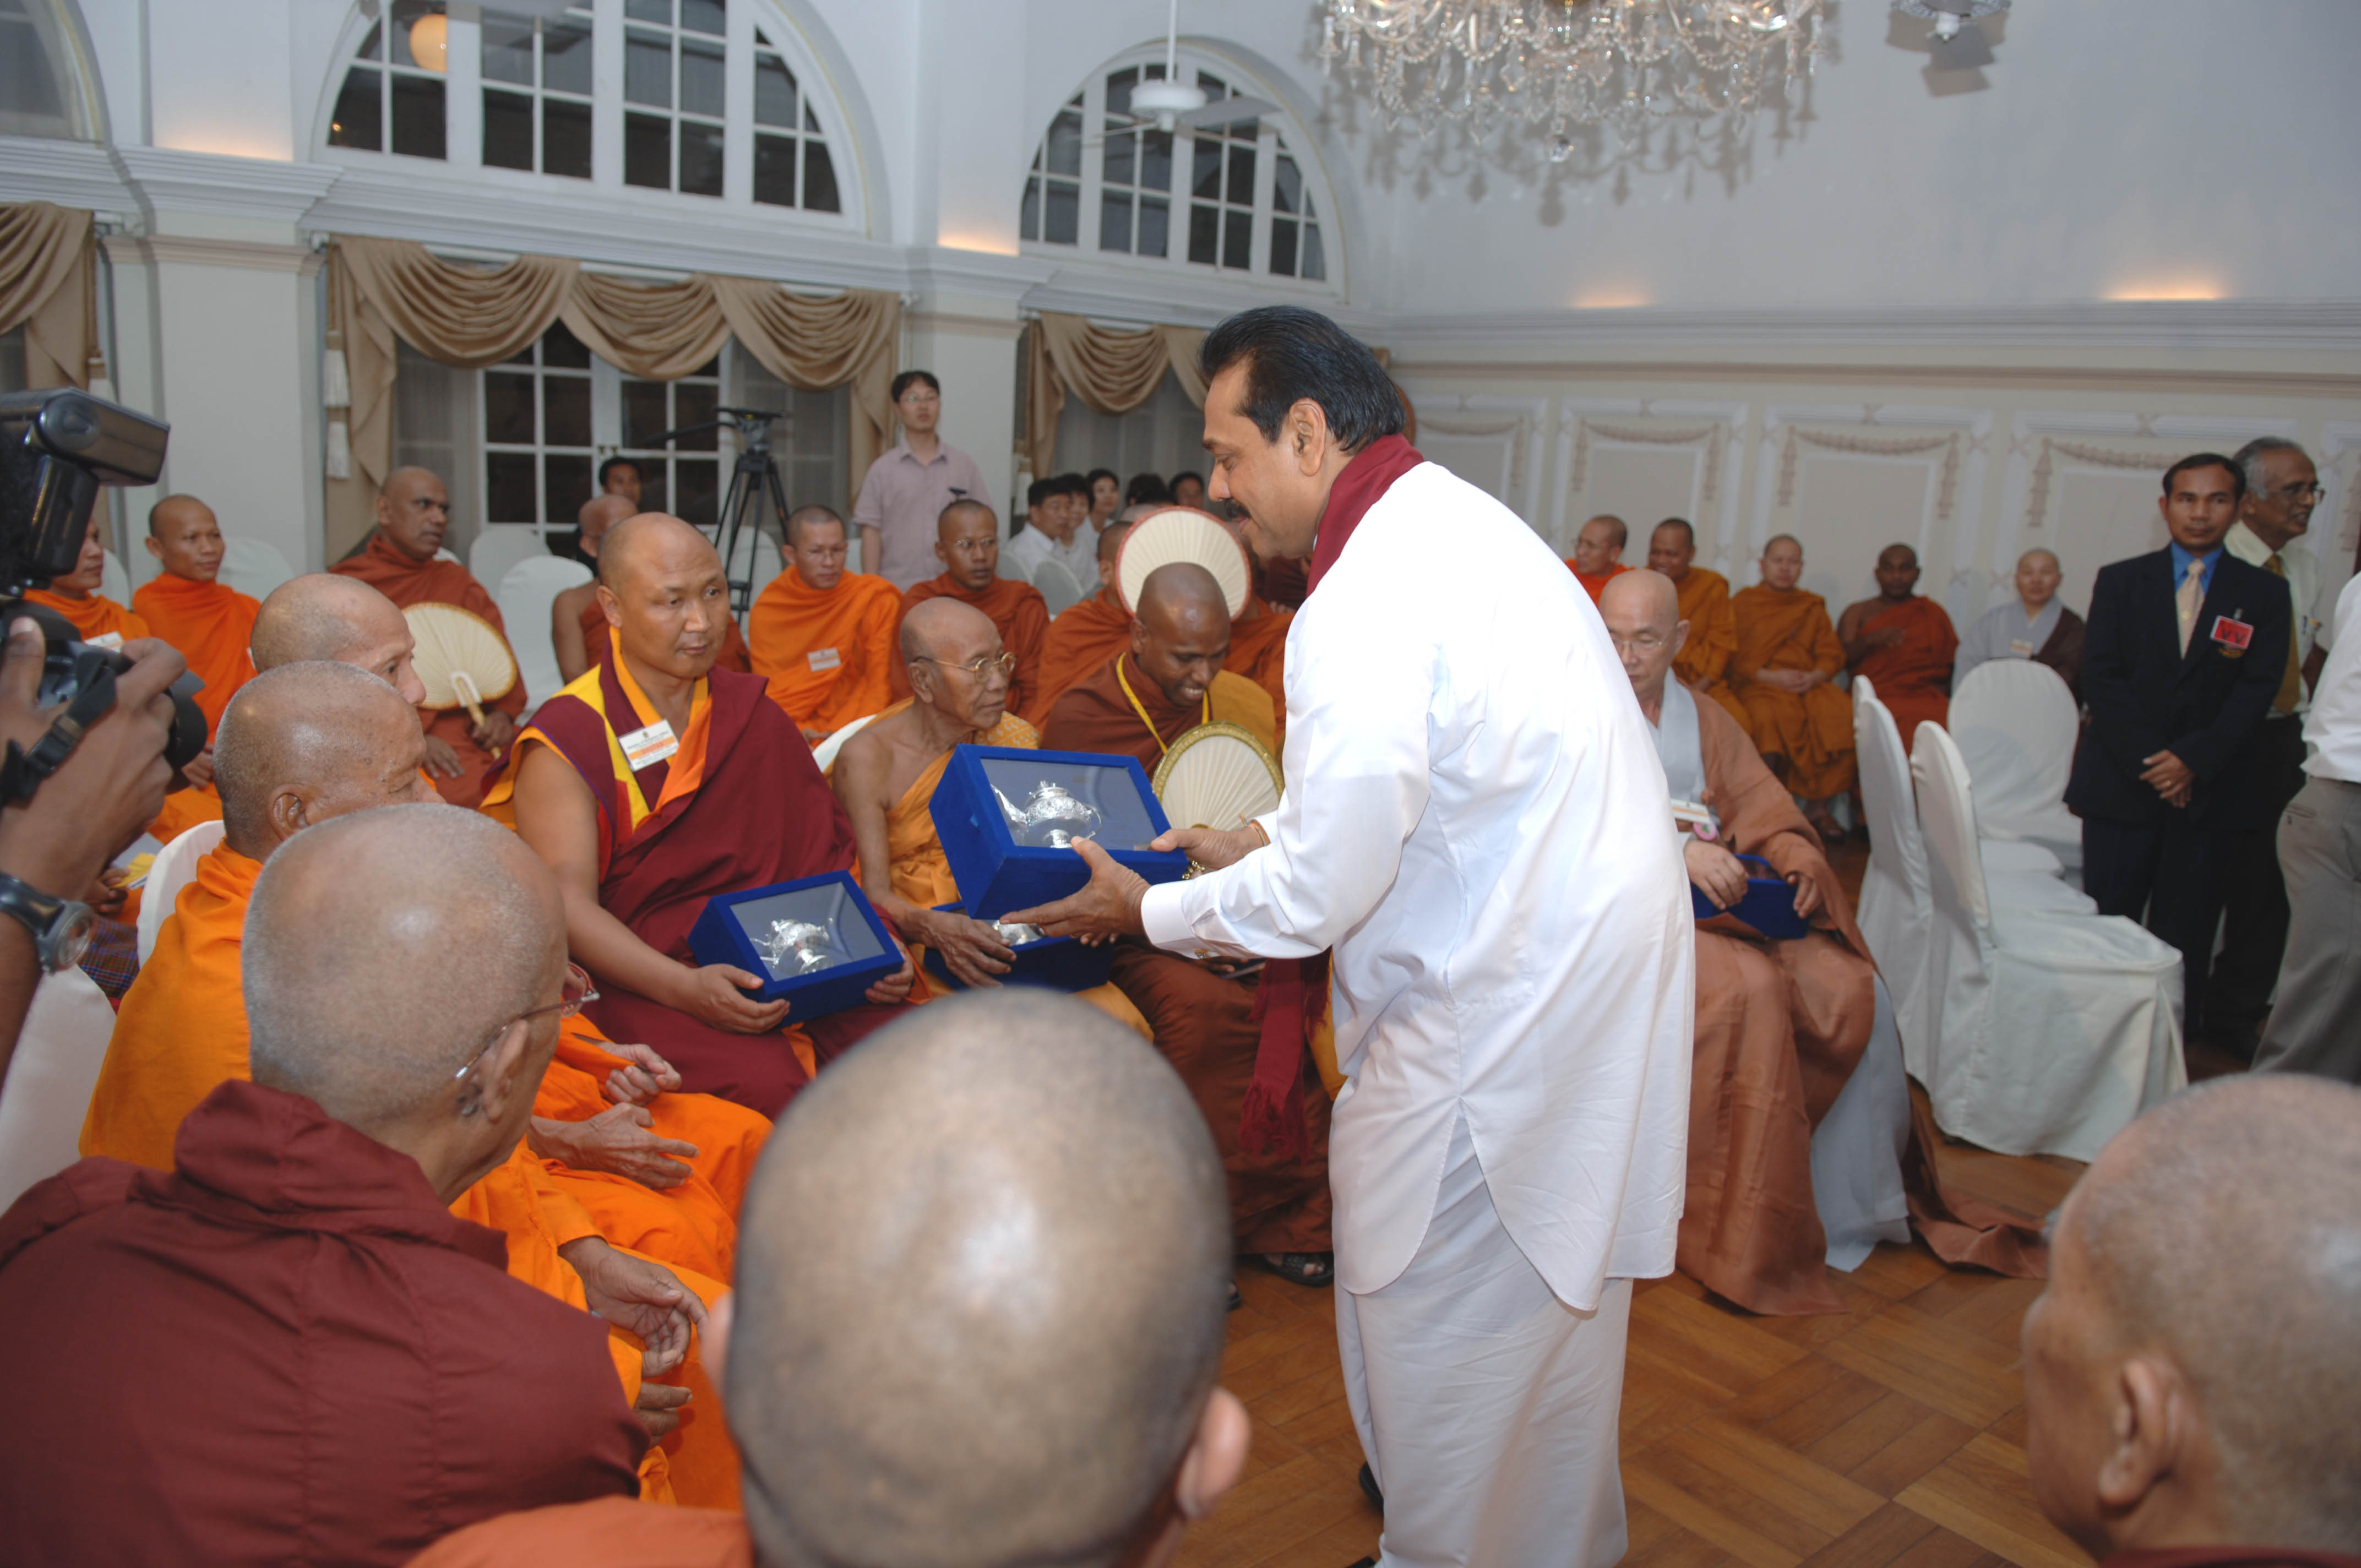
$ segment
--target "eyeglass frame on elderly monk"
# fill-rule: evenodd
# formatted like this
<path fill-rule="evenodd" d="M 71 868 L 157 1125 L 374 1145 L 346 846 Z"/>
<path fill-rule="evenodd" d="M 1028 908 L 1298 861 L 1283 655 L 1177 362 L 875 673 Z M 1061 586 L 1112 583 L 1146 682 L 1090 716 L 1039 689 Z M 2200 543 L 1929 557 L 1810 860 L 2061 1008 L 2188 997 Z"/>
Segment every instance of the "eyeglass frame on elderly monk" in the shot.
<path fill-rule="evenodd" d="M 997 656 L 983 656 L 965 663 L 955 663 L 928 655 L 912 656 L 910 663 L 933 663 L 943 668 L 959 671 L 979 679 L 986 678 L 987 672 L 996 669 L 1001 674 L 1013 676 L 1018 662 L 1015 653 L 1005 651 Z"/>
<path fill-rule="evenodd" d="M 503 1022 L 492 1033 L 482 1047 L 454 1074 L 454 1082 L 464 1080 L 516 1024 L 529 1021 L 544 1014 L 555 1012 L 561 1019 L 576 1015 L 588 1004 L 600 999 L 590 975 L 579 966 L 569 961 L 560 1000 L 556 1003 L 528 1010 Z"/>

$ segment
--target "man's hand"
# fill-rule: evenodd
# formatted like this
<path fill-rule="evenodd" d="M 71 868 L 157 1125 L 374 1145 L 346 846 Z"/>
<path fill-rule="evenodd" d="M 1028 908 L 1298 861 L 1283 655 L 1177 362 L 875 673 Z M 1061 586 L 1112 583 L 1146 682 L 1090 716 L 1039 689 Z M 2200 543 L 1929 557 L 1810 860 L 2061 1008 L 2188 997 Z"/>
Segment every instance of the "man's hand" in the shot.
<path fill-rule="evenodd" d="M 209 743 L 198 755 L 181 768 L 181 776 L 189 785 L 195 788 L 208 787 L 213 784 L 214 775 L 214 748 Z"/>
<path fill-rule="evenodd" d="M 1266 845 L 1268 841 L 1257 828 L 1249 826 L 1233 829 L 1172 828 L 1152 841 L 1149 847 L 1157 850 L 1182 850 L 1195 862 L 1213 871 L 1224 869 Z"/>
<path fill-rule="evenodd" d="M 2168 804 L 2177 807 L 2186 807 L 2193 789 L 2194 778 L 2193 771 L 2172 752 L 2165 750 L 2142 760 L 2146 770 L 2141 775 L 2142 781 L 2151 785 Z"/>
<path fill-rule="evenodd" d="M 972 987 L 991 987 L 999 985 L 998 976 L 1007 973 L 1013 966 L 1015 952 L 1002 940 L 992 924 L 952 914 L 937 913 L 928 920 L 925 934 L 926 943 L 940 954 L 946 967 L 960 982 Z"/>
<path fill-rule="evenodd" d="M 1786 879 L 1795 888 L 1794 909 L 1798 917 L 1808 919 L 1822 907 L 1825 902 L 1824 895 L 1815 878 L 1806 872 L 1798 871 L 1787 873 Z"/>
<path fill-rule="evenodd" d="M 91 906 L 95 913 L 111 919 L 119 919 L 128 897 L 128 889 L 120 870 L 109 869 L 93 880 L 80 900 Z"/>
<path fill-rule="evenodd" d="M 1689 880 L 1719 909 L 1728 911 L 1742 900 L 1748 891 L 1746 869 L 1733 853 L 1719 845 L 1692 838 L 1684 845 L 1684 858 Z"/>
<path fill-rule="evenodd" d="M 685 981 L 673 1004 L 710 1026 L 732 1033 L 747 1035 L 765 1034 L 778 1029 L 787 1017 L 790 1003 L 785 998 L 763 1003 L 747 995 L 744 991 L 764 983 L 761 978 L 730 965 L 712 965 L 692 968 L 684 965 Z"/>
<path fill-rule="evenodd" d="M 1759 673 L 1757 679 L 1774 687 L 1799 695 L 1807 690 L 1814 683 L 1815 672 L 1790 670 L 1765 670 Z"/>
<path fill-rule="evenodd" d="M 706 1321 L 705 1305 L 664 1266 L 620 1251 L 598 1237 L 582 1237 L 557 1249 L 583 1279 L 588 1309 L 599 1318 L 636 1336 L 643 1344 L 643 1377 L 662 1376 L 686 1359 L 693 1329 Z"/>
<path fill-rule="evenodd" d="M 1136 873 L 1119 865 L 1093 839 L 1076 839 L 1072 847 L 1091 868 L 1091 879 L 1080 892 L 1055 904 L 1003 915 L 1002 923 L 1038 926 L 1047 938 L 1079 937 L 1085 945 L 1096 946 L 1126 935 L 1145 935 L 1140 911 L 1148 884 Z"/>
<path fill-rule="evenodd" d="M 187 668 L 181 654 L 157 640 L 141 638 L 125 645 L 132 667 L 116 674 L 116 705 L 93 726 L 30 802 L 0 809 L 0 869 L 54 896 L 70 897 L 81 894 L 120 850 L 136 839 L 161 809 L 172 774 L 162 758 L 174 710 L 165 689 Z M 12 740 L 29 751 L 64 709 L 36 706 L 46 647 L 38 623 L 27 616 L 11 624 L 0 669 L 0 744 Z"/>
<path fill-rule="evenodd" d="M 428 733 L 423 739 L 423 763 L 429 773 L 453 779 L 460 778 L 466 771 L 455 749 L 445 740 Z"/>
<path fill-rule="evenodd" d="M 871 985 L 864 993 L 865 1000 L 873 1004 L 893 1005 L 906 1001 L 915 985 L 916 978 L 915 966 L 908 950 L 897 939 L 895 945 L 901 952 L 903 960 L 901 967 Z"/>
<path fill-rule="evenodd" d="M 611 1070 L 603 1088 L 609 1101 L 622 1104 L 651 1105 L 662 1093 L 678 1091 L 682 1081 L 678 1071 L 646 1044 L 606 1043 L 601 1047 L 609 1054 L 622 1059 L 626 1065 Z"/>
<path fill-rule="evenodd" d="M 478 746 L 496 754 L 504 751 L 513 741 L 519 730 L 516 721 L 504 711 L 495 708 L 487 708 L 481 724 L 471 726 L 471 737 Z"/>
<path fill-rule="evenodd" d="M 691 1399 L 691 1391 L 685 1387 L 643 1381 L 633 1413 L 653 1440 L 660 1440 L 676 1429 L 680 1423 L 680 1411 Z"/>
<path fill-rule="evenodd" d="M 659 1191 L 681 1185 L 693 1172 L 682 1160 L 696 1157 L 698 1147 L 686 1142 L 660 1137 L 648 1131 L 653 1118 L 646 1109 L 635 1104 L 618 1104 L 581 1123 L 533 1118 L 527 1138 L 535 1155 L 558 1160 L 573 1168 L 616 1173 Z"/>

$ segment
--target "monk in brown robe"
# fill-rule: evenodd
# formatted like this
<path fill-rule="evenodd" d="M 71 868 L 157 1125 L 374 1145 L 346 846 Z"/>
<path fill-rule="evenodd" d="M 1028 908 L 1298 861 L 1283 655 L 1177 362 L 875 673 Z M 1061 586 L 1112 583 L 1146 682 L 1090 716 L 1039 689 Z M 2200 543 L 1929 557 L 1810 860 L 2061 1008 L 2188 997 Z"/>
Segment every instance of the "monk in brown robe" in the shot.
<path fill-rule="evenodd" d="M 767 680 L 770 696 L 814 743 L 857 719 L 877 715 L 892 701 L 892 670 L 897 661 L 894 629 L 900 617 L 900 596 L 886 578 L 848 571 L 848 533 L 843 519 L 826 506 L 801 507 L 785 520 L 785 570 L 766 587 L 751 608 L 749 624 L 752 672 Z"/>
<path fill-rule="evenodd" d="M 1620 560 L 1628 542 L 1628 525 L 1619 517 L 1605 513 L 1587 520 L 1576 535 L 1575 554 L 1565 562 L 1596 605 L 1606 585 L 1615 577 L 1632 569 Z"/>
<path fill-rule="evenodd" d="M 992 509 L 975 500 L 957 500 L 939 515 L 936 554 L 946 568 L 942 575 L 912 587 L 902 598 L 902 615 L 906 616 L 917 605 L 938 597 L 951 597 L 980 609 L 994 621 L 1006 652 L 1016 660 L 1006 706 L 1011 713 L 1027 713 L 1042 681 L 1041 665 L 1049 621 L 1045 599 L 1030 584 L 998 576 L 999 524 Z M 911 696 L 906 665 L 897 661 L 893 671 L 895 696 Z"/>
<path fill-rule="evenodd" d="M 1728 666 L 1737 641 L 1729 583 L 1719 572 L 1695 566 L 1696 545 L 1694 530 L 1686 519 L 1668 518 L 1651 533 L 1647 566 L 1675 583 L 1681 618 L 1690 629 L 1673 666 L 1675 674 L 1694 691 L 1719 703 L 1745 729 L 1749 724 L 1747 711 L 1727 680 Z"/>
<path fill-rule="evenodd" d="M 1828 808 L 1828 801 L 1850 789 L 1856 778 L 1850 699 L 1829 682 L 1844 666 L 1844 652 L 1820 597 L 1798 587 L 1804 564 L 1802 546 L 1793 536 L 1782 534 L 1769 541 L 1759 564 L 1763 581 L 1731 597 L 1738 644 L 1729 665 L 1729 679 L 1748 713 L 1750 736 L 1766 762 L 1790 792 L 1804 798 L 1806 820 L 1829 842 L 1840 840 L 1843 830 Z"/>
<path fill-rule="evenodd" d="M 1894 715 L 1906 755 L 1921 722 L 1947 723 L 1949 687 L 1959 640 L 1947 612 L 1932 599 L 1914 595 L 1922 573 L 1914 548 L 1898 543 L 1880 552 L 1874 574 L 1880 591 L 1877 597 L 1847 607 L 1836 627 L 1850 673 L 1871 679 L 1877 696 Z"/>
<path fill-rule="evenodd" d="M 1237 1251 L 1297 1284 L 1325 1285 L 1333 1272 L 1326 1153 L 1330 1103 L 1309 1051 L 1301 1067 L 1308 1143 L 1305 1154 L 1246 1151 L 1241 1136 L 1242 1110 L 1257 1063 L 1261 1030 L 1252 1015 L 1257 982 L 1133 941 L 1119 946 L 1111 977 L 1150 1021 L 1158 1047 L 1191 1086 L 1222 1155 L 1229 1182 Z M 1043 739 L 1049 750 L 1130 754 L 1152 773 L 1168 746 L 1189 729 L 1210 720 L 1236 723 L 1276 750 L 1271 700 L 1259 687 L 1223 668 L 1230 635 L 1226 604 L 1215 578 L 1194 563 L 1174 563 L 1157 569 L 1145 583 L 1131 646 L 1054 704 Z"/>
<path fill-rule="evenodd" d="M 600 601 L 617 637 L 601 663 L 542 704 L 486 807 L 512 813 L 516 828 L 555 871 L 566 899 L 572 950 L 600 984 L 590 1016 L 609 1037 L 647 1042 L 678 1070 L 684 1086 L 773 1114 L 828 1060 L 888 1018 L 913 983 L 907 964 L 869 990 L 871 1004 L 807 1022 L 791 1021 L 789 1000 L 760 1002 L 745 993 L 763 980 L 733 965 L 698 966 L 688 946 L 688 934 L 710 898 L 851 867 L 852 829 L 815 765 L 809 746 L 756 677 L 714 668 L 730 616 L 722 565 L 712 544 L 695 527 L 664 514 L 642 513 L 615 529 L 600 545 Z"/>
<path fill-rule="evenodd" d="M 1826 1237 L 1815 1206 L 1810 1163 L 1811 1131 L 1832 1105 L 1867 1046 L 1874 1018 L 1874 968 L 1819 842 L 1735 720 L 1669 676 L 1686 635 L 1673 585 L 1650 571 L 1619 578 L 1603 595 L 1601 612 L 1658 745 L 1674 798 L 1706 802 L 1720 820 L 1717 839 L 1684 839 L 1689 881 L 1718 906 L 1730 907 L 1745 895 L 1748 872 L 1736 856 L 1760 856 L 1794 887 L 1793 910 L 1814 927 L 1802 938 L 1768 941 L 1727 916 L 1702 921 L 1697 931 L 1697 1001 L 1686 1204 L 1678 1232 L 1677 1265 L 1693 1277 L 1749 1310 L 1775 1315 L 1843 1310 L 1825 1271 Z"/>
<path fill-rule="evenodd" d="M 1060 695 L 1129 644 L 1131 616 L 1121 598 L 1116 574 L 1117 558 L 1134 523 L 1121 520 L 1112 522 L 1097 536 L 1096 563 L 1100 589 L 1091 598 L 1077 602 L 1053 618 L 1045 641 L 1037 706 L 1043 716 Z"/>
<path fill-rule="evenodd" d="M 335 565 L 330 571 L 370 584 L 402 609 L 431 601 L 453 605 L 472 613 L 505 638 L 505 623 L 492 596 L 459 563 L 436 558 L 448 526 L 448 495 L 440 478 L 421 467 L 403 467 L 388 477 L 376 501 L 377 526 L 363 551 Z M 521 680 L 500 697 L 485 703 L 480 726 L 463 706 L 423 713 L 427 734 L 446 743 L 460 762 L 458 773 L 435 779 L 437 790 L 452 804 L 473 807 L 480 802 L 496 753 L 504 757 L 514 742 L 526 696 Z"/>

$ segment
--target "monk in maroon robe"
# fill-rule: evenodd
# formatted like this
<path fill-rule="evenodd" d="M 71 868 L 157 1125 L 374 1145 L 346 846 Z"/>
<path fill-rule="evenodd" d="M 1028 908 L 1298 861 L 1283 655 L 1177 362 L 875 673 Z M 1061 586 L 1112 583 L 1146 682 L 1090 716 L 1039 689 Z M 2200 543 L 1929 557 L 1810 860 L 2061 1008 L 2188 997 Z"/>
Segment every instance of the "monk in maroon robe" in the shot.
<path fill-rule="evenodd" d="M 598 665 L 542 705 L 519 741 L 514 769 L 493 784 L 486 809 L 511 813 L 516 829 L 555 869 L 566 894 L 572 951 L 598 979 L 601 996 L 588 1013 L 608 1037 L 648 1043 L 678 1070 L 685 1091 L 712 1093 L 774 1116 L 822 1064 L 889 1018 L 911 990 L 909 965 L 871 988 L 869 1005 L 813 1021 L 791 1020 L 789 1001 L 758 1002 L 744 993 L 763 978 L 730 965 L 697 966 L 687 936 L 710 897 L 852 868 L 856 848 L 850 824 L 796 724 L 767 696 L 763 680 L 717 668 L 730 611 L 720 559 L 705 537 L 681 520 L 653 512 L 628 520 L 601 543 L 599 597 L 616 637 Z"/>
<path fill-rule="evenodd" d="M 1881 552 L 1874 572 L 1880 595 L 1848 607 L 1837 624 L 1850 672 L 1871 679 L 1878 697 L 1894 716 L 1906 754 L 1920 722 L 1947 723 L 1951 674 L 1960 641 L 1946 611 L 1936 601 L 1913 594 L 1921 574 L 1914 549 L 1899 543 Z"/>

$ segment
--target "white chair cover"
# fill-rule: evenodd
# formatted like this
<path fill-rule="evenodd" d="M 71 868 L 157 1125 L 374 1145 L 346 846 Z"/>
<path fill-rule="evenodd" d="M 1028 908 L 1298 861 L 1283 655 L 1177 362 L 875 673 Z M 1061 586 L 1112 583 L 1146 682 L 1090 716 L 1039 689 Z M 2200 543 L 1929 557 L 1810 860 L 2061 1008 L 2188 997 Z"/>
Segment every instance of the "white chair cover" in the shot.
<path fill-rule="evenodd" d="M 162 923 L 172 912 L 179 894 L 195 875 L 196 861 L 222 842 L 226 828 L 219 819 L 193 825 L 160 849 L 151 861 L 141 894 L 140 909 L 136 927 L 137 951 L 143 964 L 152 955 Z"/>
<path fill-rule="evenodd" d="M 459 556 L 446 546 L 437 549 L 433 559 L 464 565 Z"/>
<path fill-rule="evenodd" d="M 559 559 L 551 555 L 542 533 L 531 524 L 509 524 L 483 525 L 469 545 L 467 564 L 470 574 L 481 584 L 496 589 L 518 563 L 535 558 Z"/>
<path fill-rule="evenodd" d="M 238 592 L 260 600 L 297 574 L 278 548 L 261 540 L 234 536 L 225 540 L 225 550 L 218 578 Z"/>
<path fill-rule="evenodd" d="M 544 554 L 516 561 L 499 580 L 496 597 L 525 690 L 528 713 L 563 685 L 551 631 L 552 604 L 559 593 L 591 581 L 591 569 L 577 561 Z"/>
<path fill-rule="evenodd" d="M 1900 1161 L 1909 1135 L 1911 1113 L 1904 1059 L 1890 992 L 1882 976 L 1875 981 L 1875 1018 L 1868 1046 L 1839 1095 L 1812 1135 L 1810 1158 L 1815 1203 L 1827 1237 L 1827 1266 L 1847 1273 L 1857 1268 L 1880 1241 L 1906 1245 L 1909 1239 L 1907 1207 Z"/>
<path fill-rule="evenodd" d="M 2087 1161 L 2140 1112 L 2187 1084 L 2180 1012 L 2181 980 L 2179 952 L 2128 919 L 2050 909 L 2015 907 L 1996 902 L 1985 879 L 1971 784 L 1956 747 L 1940 725 L 1921 724 L 1913 761 L 1936 917 L 1927 975 L 1936 1025 L 1923 1076 L 1938 1125 L 1953 1135 L 2006 1155 L 2053 1154 Z"/>
<path fill-rule="evenodd" d="M 103 550 L 104 560 L 99 594 L 127 608 L 135 588 L 125 565 L 111 550 Z"/>
<path fill-rule="evenodd" d="M 1049 614 L 1053 617 L 1088 596 L 1082 586 L 1063 564 L 1053 559 L 1044 558 L 1034 568 L 1030 580 L 1045 599 Z"/>
<path fill-rule="evenodd" d="M 78 1140 L 115 1023 L 113 1007 L 101 989 L 78 968 L 43 976 L 21 1029 L 0 1098 L 0 1210 L 15 1202 L 29 1187 L 66 1168 L 79 1158 Z"/>
<path fill-rule="evenodd" d="M 814 760 L 824 774 L 829 770 L 845 742 L 879 716 L 872 715 L 851 722 L 825 739 L 814 750 Z"/>
<path fill-rule="evenodd" d="M 1967 767 L 1975 794 L 1980 828 L 1988 840 L 2017 840 L 2037 845 L 2052 852 L 2079 883 L 2081 828 L 2063 802 L 2078 735 L 2079 711 L 2066 683 L 2050 668 L 2031 660 L 1989 660 L 1971 670 L 1951 698 L 1947 727 Z"/>
<path fill-rule="evenodd" d="M 1927 1038 L 1932 1024 L 1927 1010 L 1926 966 L 1932 923 L 1926 854 L 1921 839 L 1909 769 L 1894 720 L 1866 677 L 1857 677 L 1852 687 L 1858 775 L 1872 846 L 1857 909 L 1857 921 L 1891 992 L 1895 1022 L 1910 1075 L 1924 1078 Z"/>

